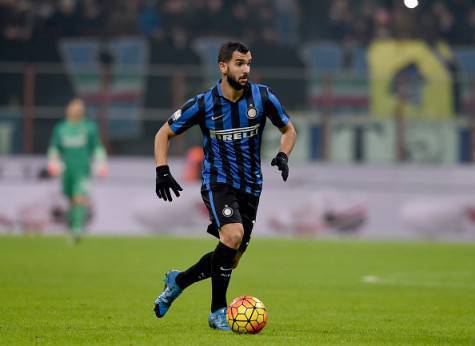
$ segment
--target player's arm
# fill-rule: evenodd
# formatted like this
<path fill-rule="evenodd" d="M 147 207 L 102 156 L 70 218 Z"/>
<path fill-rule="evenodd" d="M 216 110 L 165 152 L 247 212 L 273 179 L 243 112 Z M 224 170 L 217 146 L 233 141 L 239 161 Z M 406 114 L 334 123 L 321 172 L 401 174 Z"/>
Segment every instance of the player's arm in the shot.
<path fill-rule="evenodd" d="M 90 151 L 92 155 L 94 162 L 94 169 L 93 167 L 94 174 L 100 177 L 104 177 L 108 175 L 107 153 L 104 147 L 101 142 L 100 135 L 99 131 L 95 123 L 91 123 L 89 134 L 89 139 Z"/>
<path fill-rule="evenodd" d="M 154 147 L 154 151 L 156 167 L 156 193 L 159 198 L 171 202 L 172 198 L 170 188 L 178 198 L 180 195 L 179 191 L 183 190 L 181 187 L 172 176 L 167 162 L 168 156 L 169 140 L 176 135 L 167 122 L 160 128 L 155 137 Z"/>
<path fill-rule="evenodd" d="M 291 122 L 285 110 L 277 97 L 273 94 L 271 90 L 268 90 L 268 96 L 266 104 L 266 114 L 270 119 L 274 126 L 278 127 L 281 133 L 280 147 L 278 154 L 271 160 L 271 165 L 277 167 L 281 173 L 283 180 L 286 181 L 289 175 L 288 158 L 295 144 L 297 135 L 295 128 Z"/>
<path fill-rule="evenodd" d="M 47 167 L 48 174 L 51 176 L 57 176 L 62 172 L 63 166 L 61 161 L 60 148 L 60 140 L 59 129 L 57 125 L 53 131 L 50 141 L 47 153 L 48 162 Z"/>
<path fill-rule="evenodd" d="M 180 195 L 179 191 L 184 191 L 173 177 L 168 166 L 168 151 L 170 139 L 181 133 L 198 122 L 200 111 L 198 97 L 187 102 L 182 108 L 178 109 L 158 131 L 155 137 L 154 146 L 154 152 L 156 168 L 156 193 L 159 198 L 168 201 L 172 201 L 170 188 L 178 198 Z"/>
<path fill-rule="evenodd" d="M 292 151 L 296 141 L 297 135 L 295 128 L 291 122 L 290 119 L 287 124 L 283 127 L 279 128 L 281 135 L 280 144 L 280 148 L 279 152 L 283 153 L 288 157 Z"/>
<path fill-rule="evenodd" d="M 157 167 L 160 166 L 167 165 L 169 142 L 171 138 L 177 136 L 170 127 L 167 121 L 158 131 L 155 137 L 154 148 L 155 162 Z"/>

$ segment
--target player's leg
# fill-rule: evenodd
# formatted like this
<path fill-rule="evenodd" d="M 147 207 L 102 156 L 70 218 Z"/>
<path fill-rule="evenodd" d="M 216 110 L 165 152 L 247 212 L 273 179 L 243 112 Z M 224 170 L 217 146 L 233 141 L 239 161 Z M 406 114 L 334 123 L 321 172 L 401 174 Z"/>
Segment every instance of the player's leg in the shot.
<path fill-rule="evenodd" d="M 68 199 L 67 221 L 68 227 L 68 231 L 72 242 L 75 243 L 75 239 L 73 229 L 73 224 L 75 224 L 77 219 L 77 210 L 76 212 L 74 197 L 77 183 L 72 171 L 73 170 L 66 168 L 62 175 L 63 193 Z"/>
<path fill-rule="evenodd" d="M 166 314 L 174 300 L 181 294 L 183 290 L 176 282 L 176 277 L 180 272 L 176 270 L 170 270 L 165 274 L 164 279 L 164 288 L 160 295 L 156 299 L 154 303 L 154 311 L 157 318 L 161 318 Z"/>
<path fill-rule="evenodd" d="M 228 194 L 228 189 L 223 186 L 220 187 L 216 187 L 212 193 L 209 191 L 202 191 L 202 197 L 205 204 L 209 211 L 211 223 L 207 228 L 207 232 L 219 239 L 220 235 L 219 227 L 217 225 L 227 221 L 232 222 L 236 215 L 229 215 L 232 217 L 228 220 L 224 220 L 216 219 L 214 209 L 224 209 L 228 205 L 235 203 L 233 200 L 235 198 Z M 184 289 L 194 283 L 211 277 L 211 262 L 214 251 L 204 254 L 199 261 L 184 271 L 178 274 L 176 278 L 176 283 L 183 289 Z M 222 219 L 226 219 L 225 214 L 220 214 Z M 214 196 L 214 201 L 210 201 L 210 196 Z"/>
<path fill-rule="evenodd" d="M 202 256 L 199 261 L 184 271 L 179 273 L 176 277 L 176 282 L 181 289 L 183 290 L 194 283 L 200 281 L 207 279 L 211 277 L 211 262 L 214 251 L 212 251 Z M 247 223 L 251 226 L 246 227 L 246 221 L 243 219 L 244 234 L 243 241 L 233 261 L 233 268 L 236 268 L 243 253 L 247 247 L 252 229 L 253 223 L 251 222 Z M 207 228 L 207 232 L 219 239 L 219 230 L 215 224 L 211 223 Z"/>
<path fill-rule="evenodd" d="M 186 270 L 182 272 L 175 270 L 171 270 L 166 273 L 164 279 L 165 285 L 164 289 L 154 302 L 154 311 L 157 317 L 160 318 L 166 314 L 174 300 L 180 295 L 185 288 L 196 282 L 209 278 L 211 275 L 211 260 L 214 252 L 213 251 L 203 255 L 198 262 L 194 264 Z M 216 227 L 212 224 L 208 227 L 208 231 Z"/>
<path fill-rule="evenodd" d="M 234 266 L 235 259 L 244 234 L 243 225 L 240 223 L 230 223 L 223 225 L 220 229 L 220 240 L 213 254 L 211 265 L 212 291 L 212 295 L 211 312 L 227 307 L 226 294 L 231 277 Z"/>
<path fill-rule="evenodd" d="M 213 258 L 215 263 L 220 263 L 222 257 L 223 247 L 219 245 L 214 251 L 204 254 L 199 261 L 183 272 L 173 271 L 169 271 L 165 277 L 165 286 L 164 290 L 155 301 L 155 312 L 158 317 L 163 317 L 168 310 L 171 304 L 181 293 L 184 289 L 194 283 L 211 277 Z M 221 233 L 218 229 L 218 224 L 229 223 L 241 220 L 237 209 L 237 205 L 232 194 L 228 193 L 228 188 L 221 187 L 212 192 L 208 191 L 202 191 L 202 197 L 209 211 L 212 222 L 208 227 L 207 232 L 219 238 Z M 222 218 L 217 218 L 215 213 L 216 207 L 224 211 L 220 214 Z M 236 214 L 233 216 L 233 209 L 227 206 L 235 204 Z M 225 297 L 225 293 L 226 289 L 224 289 L 224 307 L 226 306 Z M 232 241 L 227 236 L 225 242 Z M 224 256 L 225 262 L 227 257 L 225 252 Z"/>
<path fill-rule="evenodd" d="M 199 281 L 209 278 L 211 275 L 211 261 L 214 250 L 203 255 L 198 262 L 194 264 L 190 267 L 184 271 L 179 273 L 176 278 L 176 282 L 181 289 L 184 289 L 193 284 Z"/>
<path fill-rule="evenodd" d="M 244 232 L 243 227 L 241 223 L 229 223 L 223 225 L 220 229 L 220 240 L 215 250 L 212 258 L 211 269 L 212 293 L 211 311 L 208 320 L 210 328 L 226 331 L 230 329 L 227 323 L 226 313 L 227 307 L 226 295 L 234 266 L 235 260 Z"/>
<path fill-rule="evenodd" d="M 212 258 L 212 300 L 211 313 L 209 317 L 209 324 L 211 328 L 222 330 L 229 330 L 226 315 L 227 304 L 226 299 L 226 293 L 233 269 L 236 268 L 242 255 L 246 250 L 249 243 L 257 212 L 259 197 L 244 194 L 234 191 L 234 195 L 235 199 L 221 210 L 223 215 L 235 215 L 236 220 L 240 220 L 240 222 L 225 224 L 229 220 L 220 219 L 222 226 L 219 233 L 220 241 Z M 230 213 L 229 207 L 232 209 Z"/>
<path fill-rule="evenodd" d="M 240 193 L 238 197 L 239 207 L 241 217 L 244 230 L 243 238 L 241 244 L 235 257 L 233 267 L 236 268 L 244 252 L 246 251 L 251 239 L 252 232 L 256 219 L 258 206 L 260 197 L 244 193 Z"/>
<path fill-rule="evenodd" d="M 211 275 L 211 262 L 214 251 L 212 251 L 205 254 L 194 264 L 183 272 L 172 270 L 166 273 L 164 279 L 165 285 L 164 289 L 156 299 L 154 305 L 154 310 L 157 317 L 160 318 L 164 316 L 170 307 L 172 303 L 182 292 L 187 287 L 196 282 L 209 278 Z M 217 228 L 213 223 L 208 226 L 208 232 L 212 234 L 216 231 L 216 236 L 219 236 Z"/>
<path fill-rule="evenodd" d="M 71 231 L 76 234 L 80 234 L 83 232 L 85 223 L 87 216 L 87 211 L 88 197 L 81 195 L 77 195 L 72 198 L 70 202 L 71 216 Z"/>
<path fill-rule="evenodd" d="M 72 192 L 70 200 L 70 228 L 72 237 L 74 241 L 78 241 L 84 230 L 85 225 L 87 217 L 87 208 L 89 201 L 89 178 L 84 175 L 75 175 L 71 180 L 72 187 L 71 188 Z"/>
<path fill-rule="evenodd" d="M 209 324 L 211 328 L 222 330 L 229 330 L 226 319 L 226 310 L 227 306 L 226 295 L 227 289 L 231 278 L 234 261 L 243 237 L 244 233 L 238 202 L 236 195 L 236 190 L 227 186 L 223 186 L 209 191 L 209 202 L 212 220 L 215 222 L 219 230 L 219 242 L 212 256 L 211 269 L 212 293 L 211 312 L 209 316 Z"/>

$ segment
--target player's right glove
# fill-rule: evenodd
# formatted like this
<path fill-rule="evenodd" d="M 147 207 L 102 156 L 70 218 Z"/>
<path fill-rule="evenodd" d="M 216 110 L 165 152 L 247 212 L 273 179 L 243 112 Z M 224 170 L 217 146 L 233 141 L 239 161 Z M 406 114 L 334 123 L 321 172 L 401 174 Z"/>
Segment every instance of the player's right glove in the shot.
<path fill-rule="evenodd" d="M 170 188 L 175 194 L 178 198 L 180 195 L 179 191 L 184 191 L 181 187 L 176 181 L 171 174 L 168 165 L 156 166 L 156 193 L 158 197 L 166 201 L 172 201 L 172 197 L 170 192 Z"/>
<path fill-rule="evenodd" d="M 289 172 L 288 163 L 288 157 L 285 153 L 281 152 L 279 152 L 276 156 L 276 157 L 272 159 L 271 164 L 271 166 L 277 166 L 279 171 L 283 172 L 281 174 L 284 181 L 286 181 L 288 177 Z"/>

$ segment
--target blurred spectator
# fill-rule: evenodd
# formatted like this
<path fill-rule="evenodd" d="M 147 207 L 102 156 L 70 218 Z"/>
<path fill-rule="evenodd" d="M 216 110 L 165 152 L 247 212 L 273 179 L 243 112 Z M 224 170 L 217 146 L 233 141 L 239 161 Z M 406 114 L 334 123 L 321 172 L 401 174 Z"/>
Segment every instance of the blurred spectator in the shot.
<path fill-rule="evenodd" d="M 152 37 L 158 40 L 162 39 L 164 35 L 161 20 L 158 13 L 158 9 L 155 0 L 142 0 L 139 6 L 138 15 L 138 21 L 139 29 L 141 34 L 147 37 Z"/>
<path fill-rule="evenodd" d="M 390 28 L 391 18 L 389 11 L 383 7 L 379 7 L 375 12 L 374 21 L 374 30 L 372 38 L 377 39 L 381 39 L 388 38 L 391 34 Z"/>
<path fill-rule="evenodd" d="M 168 28 L 174 25 L 186 27 L 191 23 L 188 16 L 188 9 L 194 7 L 189 7 L 187 0 L 165 0 L 161 6 L 161 11 L 163 14 L 164 23 L 163 24 L 166 32 Z"/>
<path fill-rule="evenodd" d="M 453 15 L 449 10 L 445 3 L 441 1 L 438 1 L 433 5 L 432 12 L 437 24 L 438 34 L 439 36 L 447 41 L 451 42 L 457 39 L 455 24 L 455 19 Z"/>
<path fill-rule="evenodd" d="M 408 39 L 415 38 L 418 31 L 416 28 L 416 20 L 415 15 L 416 11 L 408 11 L 406 7 L 400 2 L 394 4 L 392 11 L 392 20 L 391 25 L 393 36 L 398 39 Z"/>
<path fill-rule="evenodd" d="M 332 1 L 329 13 L 329 29 L 334 39 L 341 41 L 351 34 L 352 30 L 352 17 L 351 12 L 349 6 L 348 0 L 335 0 Z"/>
<path fill-rule="evenodd" d="M 119 36 L 136 35 L 140 32 L 138 31 L 137 16 L 138 12 L 137 6 L 137 2 L 133 1 L 125 1 L 114 4 L 110 4 L 108 10 L 110 14 L 109 15 L 106 20 L 105 29 L 106 34 L 110 36 Z"/>
<path fill-rule="evenodd" d="M 467 28 L 464 32 L 464 42 L 471 45 L 475 45 L 475 7 L 468 12 L 467 19 Z"/>
<path fill-rule="evenodd" d="M 274 13 L 273 17 L 274 29 L 279 39 L 282 43 L 295 46 L 299 43 L 300 21 L 300 8 L 298 2 L 291 0 L 274 0 Z"/>
<path fill-rule="evenodd" d="M 353 22 L 353 34 L 356 41 L 362 44 L 366 44 L 370 41 L 374 27 L 374 19 L 377 8 L 372 0 L 363 0 L 360 10 Z"/>
<path fill-rule="evenodd" d="M 105 17 L 103 9 L 99 3 L 95 0 L 84 0 L 82 4 L 82 11 L 81 15 L 80 20 L 81 21 L 79 30 L 81 35 L 86 36 L 97 36 L 102 34 L 104 28 L 103 25 Z"/>
<path fill-rule="evenodd" d="M 269 69 L 276 67 L 294 69 L 303 68 L 304 65 L 299 55 L 298 50 L 291 46 L 285 45 L 279 40 L 272 26 L 262 28 L 260 33 L 250 46 L 253 57 L 253 67 L 255 67 L 252 72 L 254 80 L 261 83 L 273 85 L 273 89 L 282 101 L 290 108 L 298 108 L 305 104 L 305 82 L 302 78 L 286 79 L 269 74 Z M 259 72 L 266 69 L 266 78 L 262 79 Z"/>
<path fill-rule="evenodd" d="M 215 35 L 222 36 L 229 36 L 232 31 L 230 25 L 228 12 L 224 4 L 224 0 L 206 0 L 199 16 L 200 20 L 199 20 L 201 28 L 198 28 L 198 32 L 202 35 L 209 36 Z"/>
<path fill-rule="evenodd" d="M 230 10 L 230 36 L 237 38 L 247 42 L 251 42 L 253 38 L 257 37 L 258 33 L 258 30 L 260 23 L 252 16 L 256 14 L 250 12 L 253 12 L 245 1 L 241 1 L 237 2 L 234 2 Z"/>
<path fill-rule="evenodd" d="M 9 41 L 29 41 L 31 34 L 32 19 L 30 9 L 31 4 L 25 0 L 3 0 L 0 4 L 0 23 L 2 40 Z"/>
<path fill-rule="evenodd" d="M 140 35 L 159 41 L 170 39 L 179 45 L 204 35 L 231 37 L 251 42 L 264 32 L 268 37 L 272 32 L 279 44 L 295 46 L 306 41 L 337 40 L 345 46 L 352 44 L 367 44 L 371 39 L 388 37 L 405 38 L 428 37 L 432 40 L 444 39 L 452 44 L 474 44 L 475 4 L 472 0 L 430 1 L 422 2 L 418 8 L 410 10 L 403 6 L 402 0 L 324 0 L 320 1 L 302 0 L 245 0 L 232 2 L 223 0 L 120 0 L 112 1 L 92 0 L 0 0 L 0 41 L 5 42 L 28 42 L 44 39 L 56 41 L 62 37 L 118 35 Z"/>
<path fill-rule="evenodd" d="M 56 7 L 55 12 L 46 20 L 45 27 L 46 31 L 45 36 L 49 38 L 54 40 L 63 37 L 70 37 L 75 36 L 79 34 L 80 20 L 80 16 L 78 12 L 78 8 L 75 0 L 60 0 Z"/>

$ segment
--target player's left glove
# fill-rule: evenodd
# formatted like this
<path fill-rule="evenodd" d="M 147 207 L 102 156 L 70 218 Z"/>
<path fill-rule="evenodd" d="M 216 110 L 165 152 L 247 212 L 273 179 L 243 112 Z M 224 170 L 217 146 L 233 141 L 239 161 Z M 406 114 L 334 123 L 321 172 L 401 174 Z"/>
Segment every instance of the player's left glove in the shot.
<path fill-rule="evenodd" d="M 101 163 L 96 163 L 94 166 L 94 174 L 99 177 L 102 178 L 104 178 L 108 176 L 109 170 L 108 166 L 106 162 L 99 162 Z"/>
<path fill-rule="evenodd" d="M 156 166 L 156 193 L 158 197 L 166 201 L 172 201 L 171 193 L 170 192 L 170 188 L 175 194 L 178 198 L 180 195 L 179 191 L 184 191 L 181 187 L 176 181 L 171 174 L 168 165 Z"/>
<path fill-rule="evenodd" d="M 63 169 L 62 164 L 59 160 L 50 160 L 48 163 L 47 168 L 48 174 L 52 177 L 56 177 L 60 175 Z"/>
<path fill-rule="evenodd" d="M 288 177 L 289 172 L 288 163 L 288 157 L 285 153 L 281 152 L 279 152 L 276 156 L 276 157 L 272 159 L 271 164 L 271 166 L 277 166 L 282 175 L 283 180 L 286 181 Z"/>

